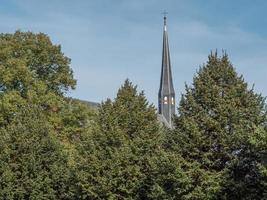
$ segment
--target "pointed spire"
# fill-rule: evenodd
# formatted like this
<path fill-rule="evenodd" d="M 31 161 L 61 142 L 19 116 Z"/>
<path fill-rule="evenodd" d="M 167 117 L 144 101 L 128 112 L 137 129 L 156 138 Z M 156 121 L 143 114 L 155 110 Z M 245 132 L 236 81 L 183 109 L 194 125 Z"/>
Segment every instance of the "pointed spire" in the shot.
<path fill-rule="evenodd" d="M 175 95 L 172 78 L 171 65 L 170 57 L 168 40 L 167 27 L 167 19 L 166 15 L 167 13 L 168 12 L 164 11 L 164 23 L 163 42 L 162 61 L 161 74 L 160 87 L 158 96 L 159 100 L 159 114 L 160 114 L 165 118 L 168 123 L 168 125 L 166 126 L 172 127 L 172 118 L 175 113 Z"/>

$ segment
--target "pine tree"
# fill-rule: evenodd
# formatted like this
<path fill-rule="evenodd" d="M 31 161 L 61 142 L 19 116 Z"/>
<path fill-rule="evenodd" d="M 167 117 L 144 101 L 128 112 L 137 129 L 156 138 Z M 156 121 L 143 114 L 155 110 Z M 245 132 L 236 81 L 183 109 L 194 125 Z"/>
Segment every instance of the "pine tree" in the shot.
<path fill-rule="evenodd" d="M 266 138 L 266 125 L 267 119 L 265 103 L 265 99 L 260 95 L 255 93 L 253 89 L 249 89 L 247 84 L 242 77 L 236 73 L 226 54 L 220 57 L 216 54 L 211 54 L 206 65 L 202 66 L 197 74 L 194 78 L 192 87 L 186 86 L 186 92 L 182 97 L 179 108 L 179 113 L 175 121 L 177 134 L 174 139 L 175 143 L 179 146 L 178 151 L 183 157 L 190 162 L 196 161 L 200 164 L 201 168 L 214 175 L 223 174 L 221 186 L 221 192 L 215 199 L 262 199 L 265 192 L 266 176 L 262 172 L 263 167 L 260 155 L 261 151 L 266 151 L 267 142 Z M 196 181 L 197 186 L 201 183 Z"/>

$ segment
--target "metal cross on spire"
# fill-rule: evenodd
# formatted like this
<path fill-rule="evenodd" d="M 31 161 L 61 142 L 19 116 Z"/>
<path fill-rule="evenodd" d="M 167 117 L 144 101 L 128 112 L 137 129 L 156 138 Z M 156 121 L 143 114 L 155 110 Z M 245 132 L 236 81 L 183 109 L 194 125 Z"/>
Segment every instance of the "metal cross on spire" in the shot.
<path fill-rule="evenodd" d="M 166 20 L 168 12 L 167 12 L 165 9 L 162 13 L 164 17 L 164 25 L 166 25 Z"/>
<path fill-rule="evenodd" d="M 162 13 L 164 17 L 164 29 L 166 32 L 166 21 L 168 12 L 167 12 L 165 9 Z"/>
<path fill-rule="evenodd" d="M 165 9 L 162 13 L 164 16 L 165 17 L 166 17 L 168 13 Z"/>

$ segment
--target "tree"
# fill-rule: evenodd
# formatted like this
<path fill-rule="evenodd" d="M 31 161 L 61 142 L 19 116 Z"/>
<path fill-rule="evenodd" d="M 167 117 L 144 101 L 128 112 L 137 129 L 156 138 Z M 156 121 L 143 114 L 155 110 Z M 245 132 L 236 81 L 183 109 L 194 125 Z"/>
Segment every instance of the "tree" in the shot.
<path fill-rule="evenodd" d="M 6 125 L 12 120 L 14 113 L 20 110 L 20 108 L 28 104 L 35 104 L 40 106 L 45 110 L 54 112 L 59 110 L 62 106 L 63 98 L 63 94 L 70 89 L 74 89 L 76 82 L 73 78 L 73 73 L 70 67 L 70 59 L 63 54 L 59 45 L 53 45 L 48 36 L 42 33 L 35 34 L 31 32 L 22 32 L 18 31 L 13 34 L 0 34 L 0 105 L 0 125 Z"/>
<path fill-rule="evenodd" d="M 67 162 L 68 160 L 66 155 L 63 151 L 62 147 L 55 137 L 52 129 L 46 121 L 44 116 L 39 108 L 35 106 L 32 106 L 21 109 L 16 115 L 14 121 L 4 128 L 0 128 L 0 199 L 66 199 L 70 198 L 69 182 L 70 172 Z"/>
<path fill-rule="evenodd" d="M 1 48 L 0 53 L 0 58 L 1 62 L 0 67 L 0 91 L 15 90 L 19 91 L 24 95 L 27 91 L 27 90 L 34 86 L 36 82 L 41 81 L 51 90 L 58 94 L 61 94 L 70 88 L 74 88 L 76 82 L 73 78 L 73 73 L 70 67 L 70 59 L 65 56 L 61 51 L 61 46 L 53 45 L 48 36 L 42 33 L 35 34 L 31 32 L 22 32 L 18 31 L 13 34 L 0 34 L 0 44 Z"/>
<path fill-rule="evenodd" d="M 217 174 L 223 173 L 221 188 L 221 193 L 215 198 L 220 199 L 262 199 L 266 189 L 266 174 L 264 175 L 261 170 L 263 167 L 260 157 L 260 151 L 266 151 L 267 142 L 266 137 L 266 110 L 265 99 L 260 95 L 255 93 L 253 89 L 249 89 L 242 76 L 238 76 L 225 53 L 222 57 L 218 57 L 217 53 L 211 54 L 206 65 L 202 66 L 197 74 L 194 78 L 192 87 L 186 86 L 186 92 L 182 97 L 179 108 L 179 113 L 175 121 L 177 134 L 174 137 L 175 143 L 180 146 L 177 151 L 189 162 L 197 161 L 206 172 Z M 195 183 L 199 185 L 200 181 Z"/>
<path fill-rule="evenodd" d="M 71 198 L 71 185 L 75 185 L 75 183 L 70 184 L 71 170 L 75 164 L 74 160 L 77 155 L 76 147 L 80 141 L 81 134 L 90 131 L 93 121 L 95 111 L 83 104 L 64 97 L 65 92 L 75 88 L 76 81 L 73 78 L 73 74 L 70 68 L 70 59 L 63 54 L 59 45 L 53 45 L 48 36 L 42 33 L 36 34 L 29 32 L 22 32 L 18 31 L 13 34 L 0 34 L 0 108 L 0 150 L 0 197 L 10 199 L 67 199 Z"/>
<path fill-rule="evenodd" d="M 121 88 L 120 88 L 114 101 L 108 100 L 101 105 L 98 114 L 95 127 L 91 133 L 85 134 L 78 151 L 80 155 L 77 160 L 76 177 L 78 187 L 76 189 L 77 199 L 167 199 L 180 198 L 187 189 L 190 184 L 190 179 L 184 172 L 182 168 L 182 161 L 179 155 L 165 151 L 163 147 L 163 142 L 165 138 L 165 132 L 160 129 L 157 119 L 156 111 L 153 106 L 148 104 L 143 92 L 138 93 L 137 88 L 127 79 Z"/>

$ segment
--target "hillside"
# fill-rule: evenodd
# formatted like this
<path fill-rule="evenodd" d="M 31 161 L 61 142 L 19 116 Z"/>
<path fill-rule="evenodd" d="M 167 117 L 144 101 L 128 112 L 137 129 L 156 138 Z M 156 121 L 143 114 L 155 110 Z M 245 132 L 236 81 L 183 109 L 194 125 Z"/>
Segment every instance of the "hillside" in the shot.
<path fill-rule="evenodd" d="M 81 103 L 86 105 L 93 109 L 96 109 L 97 111 L 98 107 L 99 109 L 100 103 L 93 102 L 84 100 L 77 99 L 75 98 L 70 98 L 72 97 L 66 99 L 70 100 L 68 101 L 72 101 Z"/>

